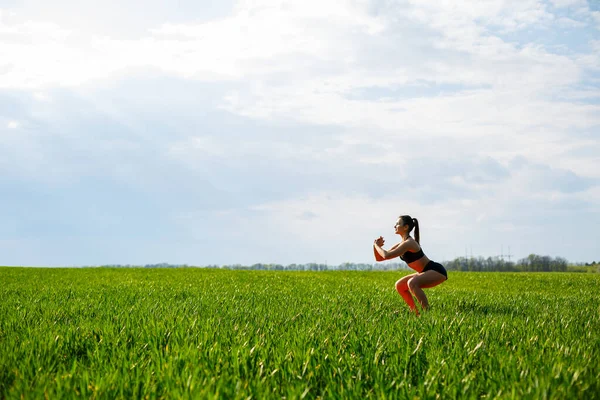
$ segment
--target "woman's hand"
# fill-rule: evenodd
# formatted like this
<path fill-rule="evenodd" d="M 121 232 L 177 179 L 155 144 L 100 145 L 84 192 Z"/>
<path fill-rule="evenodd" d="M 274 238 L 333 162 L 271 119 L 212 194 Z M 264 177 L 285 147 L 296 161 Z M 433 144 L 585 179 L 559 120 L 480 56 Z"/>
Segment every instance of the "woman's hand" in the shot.
<path fill-rule="evenodd" d="M 384 252 L 385 254 L 385 250 L 381 249 L 384 243 L 384 240 L 382 236 L 378 237 L 380 238 L 375 239 L 374 244 L 374 248 L 373 248 L 376 261 L 380 262 L 385 260 L 385 257 L 379 252 Z"/>

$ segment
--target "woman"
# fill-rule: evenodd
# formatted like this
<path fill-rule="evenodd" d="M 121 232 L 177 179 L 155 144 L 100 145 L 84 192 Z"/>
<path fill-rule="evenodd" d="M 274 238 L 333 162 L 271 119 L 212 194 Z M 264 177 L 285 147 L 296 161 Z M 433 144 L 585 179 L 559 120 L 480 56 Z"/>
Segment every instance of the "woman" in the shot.
<path fill-rule="evenodd" d="M 431 261 L 423 252 L 420 246 L 420 240 L 418 220 L 407 215 L 402 215 L 398 219 L 394 227 L 395 233 L 400 235 L 403 240 L 388 250 L 383 250 L 384 240 L 381 236 L 374 241 L 374 249 L 375 259 L 378 261 L 388 260 L 399 256 L 411 268 L 418 272 L 404 277 L 395 283 L 396 289 L 413 312 L 419 315 L 419 312 L 416 306 L 412 295 L 414 295 L 420 303 L 423 310 L 427 310 L 430 307 L 428 301 L 423 289 L 436 286 L 447 280 L 447 272 L 441 264 Z M 415 238 L 413 239 L 410 234 L 414 227 L 415 231 Z"/>

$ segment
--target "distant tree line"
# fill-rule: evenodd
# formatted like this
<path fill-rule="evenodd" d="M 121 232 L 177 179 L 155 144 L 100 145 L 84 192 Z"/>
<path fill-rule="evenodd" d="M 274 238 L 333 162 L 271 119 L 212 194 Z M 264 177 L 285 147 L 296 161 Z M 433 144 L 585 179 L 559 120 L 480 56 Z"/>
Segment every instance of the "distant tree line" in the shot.
<path fill-rule="evenodd" d="M 293 264 L 284 265 L 280 264 L 257 263 L 250 265 L 235 264 L 223 265 L 212 264 L 201 266 L 203 268 L 213 268 L 239 270 L 266 270 L 289 271 L 330 271 L 334 270 L 377 271 L 385 271 L 403 269 L 408 269 L 408 266 L 403 262 L 399 263 L 397 262 L 375 263 L 371 264 L 367 263 L 357 263 L 347 262 L 339 265 L 332 265 L 319 263 Z M 196 268 L 200 267 L 184 264 L 155 263 L 157 264 L 138 265 L 126 264 L 113 264 L 99 266 L 105 268 Z"/>
<path fill-rule="evenodd" d="M 451 261 L 447 261 L 444 265 L 448 270 L 463 271 L 490 271 L 513 272 L 562 272 L 567 271 L 568 261 L 561 257 L 551 258 L 553 257 L 531 254 L 528 257 L 520 259 L 516 263 L 504 260 L 500 258 L 494 258 L 490 257 L 486 258 L 481 257 L 475 258 L 470 258 L 460 257 Z"/>
<path fill-rule="evenodd" d="M 515 262 L 507 261 L 501 258 L 483 257 L 460 257 L 450 261 L 441 262 L 449 271 L 496 272 L 562 272 L 566 271 L 589 272 L 600 272 L 600 263 L 595 262 L 570 266 L 567 260 L 561 257 L 554 257 L 532 254 Z M 286 271 L 331 271 L 338 270 L 361 271 L 382 271 L 405 270 L 410 268 L 403 262 L 392 262 L 388 261 L 380 263 L 356 263 L 348 262 L 337 265 L 332 265 L 320 263 L 291 264 L 285 265 L 280 264 L 258 263 L 250 265 L 235 264 L 229 265 L 206 265 L 201 267 L 237 270 L 263 270 Z M 104 265 L 101 267 L 124 268 L 144 267 L 149 268 L 197 268 L 197 266 L 182 264 L 156 263 L 158 264 L 134 265 L 122 265 L 118 264 L 112 265 Z"/>
<path fill-rule="evenodd" d="M 290 271 L 325 271 L 340 270 L 363 271 L 383 271 L 403 269 L 407 269 L 409 267 L 404 263 L 399 263 L 395 262 L 389 263 L 376 263 L 372 264 L 368 263 L 357 263 L 347 262 L 337 265 L 333 265 L 318 263 L 296 264 L 283 265 L 281 264 L 267 264 L 259 263 L 248 266 L 245 266 L 240 264 L 219 266 L 220 268 L 240 270 L 248 269 L 253 270 L 267 270 Z"/>

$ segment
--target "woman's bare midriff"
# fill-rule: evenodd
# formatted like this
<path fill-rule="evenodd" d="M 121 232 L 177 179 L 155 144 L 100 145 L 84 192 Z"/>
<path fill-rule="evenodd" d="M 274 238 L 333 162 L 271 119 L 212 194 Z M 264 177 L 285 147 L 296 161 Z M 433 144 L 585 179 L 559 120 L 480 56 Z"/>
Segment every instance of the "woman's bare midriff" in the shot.
<path fill-rule="evenodd" d="M 408 264 L 409 267 L 414 270 L 420 273 L 430 261 L 427 256 L 424 256 L 419 259 L 413 262 Z"/>

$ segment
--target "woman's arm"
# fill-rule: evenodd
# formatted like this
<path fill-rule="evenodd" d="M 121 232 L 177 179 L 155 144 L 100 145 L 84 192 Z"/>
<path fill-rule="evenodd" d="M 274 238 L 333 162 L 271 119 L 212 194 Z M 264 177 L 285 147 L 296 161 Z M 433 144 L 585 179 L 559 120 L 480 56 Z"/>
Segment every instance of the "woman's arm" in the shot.
<path fill-rule="evenodd" d="M 399 243 L 398 243 L 391 247 L 390 250 L 391 251 L 395 249 L 403 243 L 401 242 Z"/>
<path fill-rule="evenodd" d="M 375 247 L 374 248 L 374 253 L 375 259 L 378 263 L 379 262 L 386 260 L 380 255 Z M 400 243 L 398 243 L 396 244 L 390 248 L 390 252 L 396 249 L 397 248 L 402 244 Z"/>
<path fill-rule="evenodd" d="M 403 254 L 408 250 L 409 243 L 405 242 L 400 243 L 394 246 L 389 250 L 385 250 L 376 241 L 374 244 L 374 251 L 381 257 L 385 260 L 391 259 L 399 256 Z"/>
<path fill-rule="evenodd" d="M 378 262 L 384 261 L 385 260 L 378 252 L 375 247 L 375 244 L 374 247 L 374 252 L 375 260 Z"/>
<path fill-rule="evenodd" d="M 385 241 L 383 237 L 381 236 L 374 241 L 374 252 L 375 260 L 378 262 L 386 260 L 378 253 L 378 252 L 375 247 L 375 245 L 382 246 L 383 246 Z"/>

